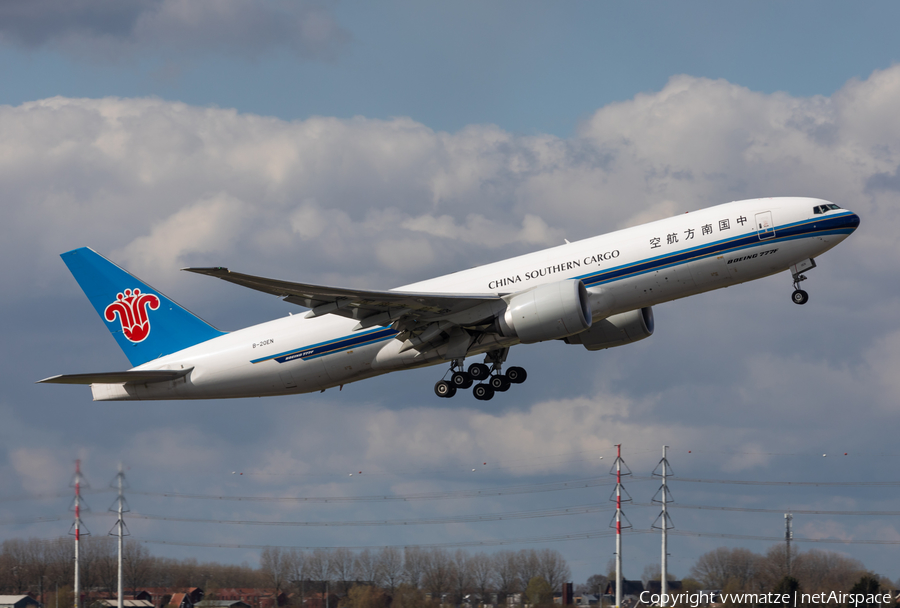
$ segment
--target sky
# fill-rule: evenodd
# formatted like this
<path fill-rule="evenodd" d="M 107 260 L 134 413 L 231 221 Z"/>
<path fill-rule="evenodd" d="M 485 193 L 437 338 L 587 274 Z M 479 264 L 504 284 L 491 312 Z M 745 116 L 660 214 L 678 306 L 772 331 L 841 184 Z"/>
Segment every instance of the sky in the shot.
<path fill-rule="evenodd" d="M 94 534 L 105 534 L 115 521 L 105 488 L 124 462 L 133 514 L 222 520 L 331 521 L 406 520 L 408 526 L 270 527 L 128 519 L 130 531 L 156 554 L 256 564 L 260 549 L 162 545 L 158 542 L 316 547 L 511 542 L 504 548 L 555 547 L 569 560 L 576 583 L 605 568 L 615 549 L 612 536 L 531 544 L 522 540 L 609 530 L 610 466 L 618 443 L 635 477 L 625 484 L 635 503 L 625 511 L 636 530 L 624 539 L 625 577 L 636 578 L 659 559 L 659 537 L 646 533 L 659 511 L 648 504 L 659 482 L 647 479 L 668 444 L 675 504 L 772 509 L 774 514 L 672 508 L 677 532 L 782 537 L 785 510 L 898 511 L 894 482 L 900 403 L 900 274 L 895 261 L 900 253 L 900 46 L 893 31 L 900 9 L 895 3 L 792 2 L 788 3 L 291 2 L 275 0 L 12 1 L 0 3 L 0 200 L 3 358 L 0 405 L 0 539 L 68 533 L 68 485 L 77 457 L 93 489 L 85 522 Z M 441 401 L 431 392 L 441 368 L 402 372 L 307 396 L 203 402 L 93 403 L 86 387 L 34 385 L 47 375 L 126 369 L 127 362 L 58 256 L 78 246 L 95 248 L 221 329 L 231 330 L 303 310 L 280 300 L 178 269 L 211 265 L 290 280 L 380 290 L 735 199 L 793 195 L 821 197 L 859 213 L 862 226 L 807 274 L 808 305 L 793 305 L 789 273 L 658 306 L 655 335 L 639 343 L 596 353 L 558 342 L 515 347 L 509 362 L 528 369 L 528 383 L 483 403 L 467 394 Z M 796 514 L 793 531 L 800 547 L 836 550 L 895 580 L 896 545 L 802 543 L 800 539 L 900 541 L 896 516 Z M 772 542 L 685 535 L 670 540 L 670 569 L 681 578 L 700 554 L 724 544 L 764 552 Z M 478 523 L 424 524 L 421 519 L 532 511 L 603 503 L 602 513 Z M 211 496 L 336 497 L 440 495 L 432 501 L 252 502 L 161 497 L 170 492 Z M 689 479 L 861 483 L 869 485 L 774 486 L 698 483 Z M 452 491 L 526 485 L 529 493 L 459 499 Z M 539 484 L 598 478 L 604 485 L 537 493 Z M 33 517 L 61 518 L 54 523 L 23 523 Z"/>

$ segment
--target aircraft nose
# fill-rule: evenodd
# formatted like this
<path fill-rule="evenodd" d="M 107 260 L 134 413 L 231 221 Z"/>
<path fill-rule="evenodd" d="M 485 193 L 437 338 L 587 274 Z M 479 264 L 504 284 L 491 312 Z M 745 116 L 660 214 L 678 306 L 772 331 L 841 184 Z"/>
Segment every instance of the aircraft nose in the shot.
<path fill-rule="evenodd" d="M 851 213 L 845 216 L 841 227 L 848 228 L 854 230 L 859 227 L 860 221 L 860 217 L 855 213 Z"/>

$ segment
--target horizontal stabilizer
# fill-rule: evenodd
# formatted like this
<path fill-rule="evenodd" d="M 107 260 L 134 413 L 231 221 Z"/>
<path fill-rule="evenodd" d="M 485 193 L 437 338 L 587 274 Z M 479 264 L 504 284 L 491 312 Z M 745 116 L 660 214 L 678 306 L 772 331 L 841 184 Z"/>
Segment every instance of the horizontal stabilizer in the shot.
<path fill-rule="evenodd" d="M 54 376 L 38 381 L 38 383 L 77 384 L 85 385 L 96 384 L 122 384 L 158 382 L 175 380 L 188 374 L 193 368 L 178 370 L 138 370 L 102 373 L 71 374 Z"/>

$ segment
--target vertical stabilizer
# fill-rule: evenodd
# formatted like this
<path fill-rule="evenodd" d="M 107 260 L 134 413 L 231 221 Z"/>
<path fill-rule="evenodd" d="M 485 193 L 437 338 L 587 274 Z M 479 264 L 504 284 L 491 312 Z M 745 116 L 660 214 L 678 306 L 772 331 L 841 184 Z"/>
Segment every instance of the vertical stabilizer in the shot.
<path fill-rule="evenodd" d="M 84 247 L 61 254 L 62 259 L 132 364 L 136 366 L 222 335 L 221 332 L 128 272 L 92 250 Z"/>

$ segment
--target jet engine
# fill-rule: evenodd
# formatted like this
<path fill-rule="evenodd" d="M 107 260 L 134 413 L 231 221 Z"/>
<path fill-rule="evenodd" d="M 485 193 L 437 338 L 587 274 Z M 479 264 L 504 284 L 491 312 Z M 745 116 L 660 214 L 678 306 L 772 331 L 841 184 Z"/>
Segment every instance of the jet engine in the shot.
<path fill-rule="evenodd" d="M 526 292 L 513 295 L 509 300 L 504 314 L 498 318 L 498 322 L 502 335 L 506 337 L 517 337 L 523 343 L 532 343 L 561 338 L 582 332 L 591 327 L 592 317 L 588 292 L 580 280 L 565 280 L 558 282 L 539 286 Z"/>
<path fill-rule="evenodd" d="M 651 306 L 614 315 L 602 320 L 594 322 L 590 328 L 580 333 L 564 338 L 567 344 L 581 344 L 590 351 L 600 350 L 639 341 L 652 335 L 654 330 L 654 319 Z"/>

